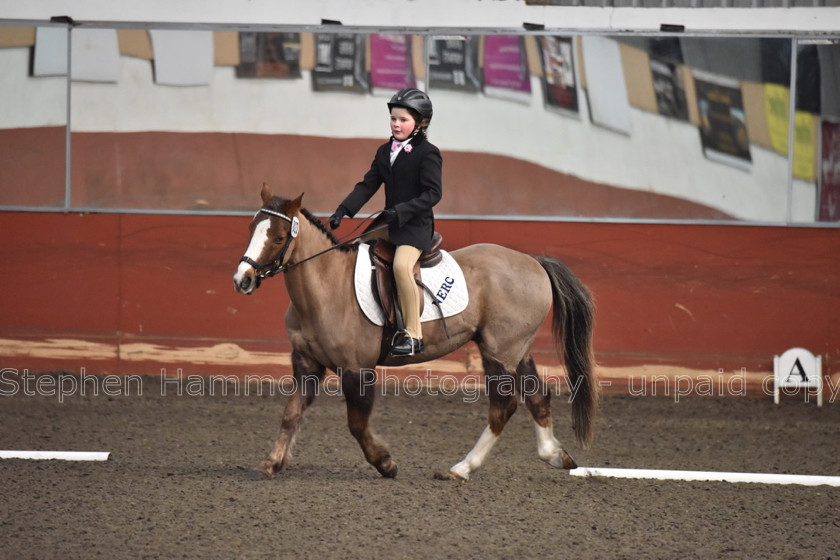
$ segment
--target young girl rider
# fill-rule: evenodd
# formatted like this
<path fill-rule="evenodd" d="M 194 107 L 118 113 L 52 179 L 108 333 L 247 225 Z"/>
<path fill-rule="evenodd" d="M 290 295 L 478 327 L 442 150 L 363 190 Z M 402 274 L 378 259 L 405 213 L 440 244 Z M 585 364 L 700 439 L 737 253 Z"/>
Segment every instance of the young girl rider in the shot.
<path fill-rule="evenodd" d="M 388 224 L 388 238 L 397 246 L 393 266 L 400 310 L 404 319 L 405 329 L 404 337 L 391 348 L 391 356 L 405 356 L 420 353 L 424 349 L 419 313 L 421 297 L 413 277 L 413 268 L 422 252 L 430 248 L 434 231 L 434 217 L 432 209 L 442 197 L 442 159 L 439 149 L 427 141 L 426 132 L 433 114 L 432 102 L 425 93 L 415 88 L 406 88 L 395 93 L 388 103 L 392 135 L 389 141 L 379 147 L 369 170 L 328 220 L 332 229 L 338 228 L 343 216 L 354 216 L 384 183 L 385 187 L 385 208 L 379 221 Z"/>

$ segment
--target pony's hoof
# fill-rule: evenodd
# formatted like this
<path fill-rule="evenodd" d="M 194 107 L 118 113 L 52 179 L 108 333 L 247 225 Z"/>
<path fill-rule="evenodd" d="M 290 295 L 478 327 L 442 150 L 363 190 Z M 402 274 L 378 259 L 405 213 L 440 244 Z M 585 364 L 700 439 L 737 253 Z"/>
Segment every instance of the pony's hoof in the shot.
<path fill-rule="evenodd" d="M 390 460 L 387 465 L 380 466 L 376 467 L 380 474 L 385 478 L 390 478 L 392 479 L 396 477 L 398 472 L 398 468 L 396 463 Z"/>
<path fill-rule="evenodd" d="M 253 469 L 248 472 L 248 478 L 251 480 L 267 480 L 272 478 L 277 470 L 274 465 L 274 464 L 267 460 L 262 462 Z"/>
<path fill-rule="evenodd" d="M 246 476 L 248 480 L 257 481 L 262 481 L 271 479 L 272 475 L 269 474 L 262 470 L 257 469 L 253 469 L 246 472 Z"/>
<path fill-rule="evenodd" d="M 449 471 L 448 473 L 442 473 L 438 472 L 434 473 L 433 478 L 436 480 L 446 481 L 450 481 L 467 482 L 468 479 L 453 472 Z"/>
<path fill-rule="evenodd" d="M 578 467 L 578 465 L 574 459 L 564 450 L 560 453 L 549 460 L 549 464 L 555 467 L 570 470 L 574 469 Z"/>
<path fill-rule="evenodd" d="M 562 468 L 567 469 L 565 470 L 570 470 L 578 468 L 578 464 L 567 452 L 563 451 L 562 456 L 563 461 L 562 462 Z"/>

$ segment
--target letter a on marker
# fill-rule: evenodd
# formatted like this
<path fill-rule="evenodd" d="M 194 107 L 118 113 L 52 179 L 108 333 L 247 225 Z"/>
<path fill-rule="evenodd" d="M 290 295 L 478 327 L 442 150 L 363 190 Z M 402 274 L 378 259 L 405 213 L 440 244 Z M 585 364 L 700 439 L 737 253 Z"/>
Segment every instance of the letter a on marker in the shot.
<path fill-rule="evenodd" d="M 788 375 L 786 381 L 788 381 L 792 375 L 798 374 L 801 378 L 802 382 L 806 383 L 810 382 L 804 368 L 801 363 L 799 358 L 797 357 L 793 366 Z"/>

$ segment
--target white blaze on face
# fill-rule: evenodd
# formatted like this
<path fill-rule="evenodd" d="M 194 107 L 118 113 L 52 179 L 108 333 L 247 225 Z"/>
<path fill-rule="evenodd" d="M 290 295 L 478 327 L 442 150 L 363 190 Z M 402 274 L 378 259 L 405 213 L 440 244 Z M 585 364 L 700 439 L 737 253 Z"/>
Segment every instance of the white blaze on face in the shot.
<path fill-rule="evenodd" d="M 266 219 L 258 223 L 251 238 L 249 245 L 244 255 L 254 261 L 259 263 L 258 259 L 268 242 L 268 232 L 270 225 L 270 220 Z M 251 266 L 245 262 L 240 262 L 234 279 L 242 278 L 247 271 Z"/>

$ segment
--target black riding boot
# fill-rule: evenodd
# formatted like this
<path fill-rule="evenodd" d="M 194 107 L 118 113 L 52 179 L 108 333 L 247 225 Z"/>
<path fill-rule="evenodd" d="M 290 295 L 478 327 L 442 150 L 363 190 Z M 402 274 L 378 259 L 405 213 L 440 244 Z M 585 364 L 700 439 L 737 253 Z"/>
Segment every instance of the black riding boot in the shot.
<path fill-rule="evenodd" d="M 417 339 L 406 335 L 401 341 L 392 346 L 390 354 L 393 356 L 409 356 L 423 352 L 424 346 L 422 339 Z"/>

